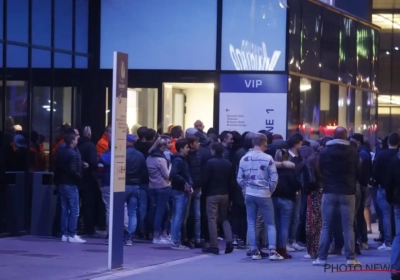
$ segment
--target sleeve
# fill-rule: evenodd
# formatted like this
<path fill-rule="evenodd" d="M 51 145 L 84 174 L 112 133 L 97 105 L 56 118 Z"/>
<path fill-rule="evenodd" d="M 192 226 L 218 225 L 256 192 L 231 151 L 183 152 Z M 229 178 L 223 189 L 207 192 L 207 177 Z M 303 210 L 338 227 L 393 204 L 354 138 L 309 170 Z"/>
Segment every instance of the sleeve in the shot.
<path fill-rule="evenodd" d="M 376 155 L 374 161 L 373 160 L 372 171 L 372 176 L 374 181 L 378 184 L 380 184 L 379 163 L 380 160 L 379 155 Z"/>
<path fill-rule="evenodd" d="M 271 193 L 275 191 L 278 181 L 278 175 L 275 163 L 271 158 L 271 160 L 268 165 L 267 169 L 269 174 L 270 182 L 269 181 L 269 186 Z"/>
<path fill-rule="evenodd" d="M 89 160 L 88 165 L 89 163 L 89 168 L 90 168 L 92 172 L 96 172 L 98 168 L 98 162 L 97 151 L 95 146 L 92 142 L 90 146 L 89 156 Z"/>
<path fill-rule="evenodd" d="M 302 189 L 302 186 L 300 180 L 297 178 L 296 173 L 293 169 L 293 172 L 291 172 L 290 177 L 290 183 L 296 191 L 298 191 Z"/>
<path fill-rule="evenodd" d="M 209 186 L 210 172 L 210 163 L 207 161 L 204 166 L 203 171 L 203 185 L 202 192 L 203 190 L 205 194 L 206 193 Z"/>
<path fill-rule="evenodd" d="M 171 182 L 173 182 L 180 185 L 184 185 L 190 182 L 186 182 L 186 180 L 180 174 L 183 168 L 183 162 L 180 160 L 174 160 L 172 164 L 170 175 Z"/>
<path fill-rule="evenodd" d="M 142 183 L 148 182 L 149 180 L 149 174 L 145 158 L 140 152 L 141 158 L 141 168 L 143 171 L 141 178 L 142 178 Z"/>
<path fill-rule="evenodd" d="M 242 189 L 245 187 L 245 177 L 244 168 L 242 160 L 241 160 L 239 164 L 239 166 L 237 174 L 237 182 Z"/>
<path fill-rule="evenodd" d="M 169 171 L 167 161 L 166 159 L 159 158 L 157 161 L 159 170 L 160 170 L 162 177 L 166 180 L 170 179 L 169 178 Z"/>
<path fill-rule="evenodd" d="M 69 171 L 72 178 L 74 178 L 74 180 L 78 180 L 79 181 L 81 180 L 81 176 L 79 170 L 79 159 L 77 155 L 73 153 L 71 153 L 71 158 L 69 162 Z"/>

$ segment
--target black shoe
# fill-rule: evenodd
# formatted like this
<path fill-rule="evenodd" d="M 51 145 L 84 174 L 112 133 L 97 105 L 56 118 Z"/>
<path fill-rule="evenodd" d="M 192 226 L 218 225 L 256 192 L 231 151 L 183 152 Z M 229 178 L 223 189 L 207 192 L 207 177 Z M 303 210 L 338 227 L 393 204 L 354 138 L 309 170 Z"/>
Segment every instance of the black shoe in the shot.
<path fill-rule="evenodd" d="M 195 246 L 192 242 L 188 241 L 184 242 L 181 244 L 191 249 L 194 249 L 195 247 Z"/>
<path fill-rule="evenodd" d="M 194 244 L 194 248 L 201 249 L 205 248 L 204 247 L 203 243 L 202 242 L 198 242 Z"/>
<path fill-rule="evenodd" d="M 226 245 L 225 254 L 229 254 L 233 252 L 234 248 L 233 244 L 231 243 L 233 242 L 227 242 Z"/>
<path fill-rule="evenodd" d="M 211 247 L 207 247 L 209 248 L 203 248 L 202 251 L 203 253 L 207 253 L 217 255 L 219 255 L 219 248 Z"/>
<path fill-rule="evenodd" d="M 260 250 L 259 249 L 260 254 L 262 257 L 263 258 L 268 258 L 270 256 L 269 253 L 264 252 Z"/>

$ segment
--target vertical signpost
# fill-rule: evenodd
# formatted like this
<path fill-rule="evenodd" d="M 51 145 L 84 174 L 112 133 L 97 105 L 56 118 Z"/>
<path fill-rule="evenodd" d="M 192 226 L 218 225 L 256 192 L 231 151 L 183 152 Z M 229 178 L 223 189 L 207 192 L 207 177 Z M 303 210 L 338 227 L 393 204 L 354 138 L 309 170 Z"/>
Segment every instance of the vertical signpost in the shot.
<path fill-rule="evenodd" d="M 111 164 L 110 193 L 109 230 L 108 261 L 108 270 L 121 268 L 123 264 L 124 230 L 124 213 L 125 191 L 125 177 L 126 155 L 126 128 L 127 100 L 128 72 L 128 55 L 124 53 L 114 52 L 113 73 L 112 108 L 112 122 L 111 153 L 112 159 Z"/>

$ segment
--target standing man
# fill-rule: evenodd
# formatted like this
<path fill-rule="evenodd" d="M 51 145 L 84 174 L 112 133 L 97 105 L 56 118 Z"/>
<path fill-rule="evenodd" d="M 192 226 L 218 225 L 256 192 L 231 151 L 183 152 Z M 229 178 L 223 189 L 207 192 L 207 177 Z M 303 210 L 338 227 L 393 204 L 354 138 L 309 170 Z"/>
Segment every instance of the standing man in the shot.
<path fill-rule="evenodd" d="M 252 254 L 251 256 L 253 260 L 260 260 L 263 256 L 257 245 L 256 234 L 256 223 L 258 210 L 260 212 L 267 226 L 268 238 L 268 243 L 270 251 L 269 260 L 283 260 L 283 257 L 278 254 L 276 250 L 276 230 L 274 216 L 274 208 L 271 196 L 277 186 L 278 178 L 278 174 L 276 168 L 275 163 L 270 155 L 264 153 L 267 147 L 267 137 L 263 134 L 257 134 L 253 139 L 253 147 L 240 161 L 237 179 L 238 184 L 245 190 L 245 201 L 247 213 L 248 231 L 248 237 Z"/>
<path fill-rule="evenodd" d="M 61 203 L 61 217 L 60 221 L 62 234 L 62 242 L 79 243 L 83 243 L 87 242 L 77 235 L 77 225 L 79 214 L 79 197 L 78 186 L 81 182 L 82 178 L 82 170 L 83 168 L 82 163 L 76 149 L 78 138 L 75 132 L 69 132 L 64 137 L 65 147 L 60 149 L 57 153 L 56 164 L 56 170 L 58 174 L 57 179 L 57 183 L 59 187 Z"/>
<path fill-rule="evenodd" d="M 108 150 L 108 144 L 111 140 L 111 134 L 112 130 L 111 129 L 111 125 L 109 125 L 105 128 L 104 133 L 100 139 L 97 143 L 96 147 L 97 151 L 97 154 L 98 158 L 104 153 Z"/>
<path fill-rule="evenodd" d="M 224 149 L 223 158 L 231 162 L 232 164 L 232 150 L 233 136 L 231 132 L 227 131 L 223 131 L 220 135 L 219 137 L 220 141 L 224 147 Z"/>
<path fill-rule="evenodd" d="M 340 210 L 341 219 L 344 235 L 344 243 L 347 265 L 357 265 L 361 264 L 355 259 L 355 242 L 354 229 L 355 205 L 356 183 L 358 174 L 359 162 L 359 157 L 357 151 L 352 147 L 347 139 L 347 130 L 343 127 L 337 127 L 334 132 L 334 139 L 326 143 L 326 148 L 320 152 L 319 168 L 323 178 L 322 218 L 322 229 L 318 254 L 318 258 L 313 263 L 313 265 L 324 266 L 327 262 L 328 253 L 330 245 L 330 237 L 332 222 L 336 210 Z"/>
<path fill-rule="evenodd" d="M 202 121 L 201 120 L 197 120 L 194 124 L 194 128 L 198 129 L 197 130 L 202 132 L 203 134 L 204 132 L 204 125 Z"/>

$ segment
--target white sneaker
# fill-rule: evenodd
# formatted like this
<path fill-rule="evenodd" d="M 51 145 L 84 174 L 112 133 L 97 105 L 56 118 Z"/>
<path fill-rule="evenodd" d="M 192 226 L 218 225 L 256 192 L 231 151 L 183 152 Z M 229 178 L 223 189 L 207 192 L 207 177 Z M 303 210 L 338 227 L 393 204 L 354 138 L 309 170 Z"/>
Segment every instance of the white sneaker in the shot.
<path fill-rule="evenodd" d="M 69 237 L 65 235 L 63 235 L 61 239 L 62 242 L 68 242 Z"/>
<path fill-rule="evenodd" d="M 162 238 L 153 238 L 153 239 L 152 243 L 156 245 L 166 245 L 171 243 L 167 240 Z"/>
<path fill-rule="evenodd" d="M 80 236 L 76 235 L 73 237 L 69 237 L 69 239 L 68 239 L 70 243 L 86 243 L 86 240 L 83 240 Z"/>
<path fill-rule="evenodd" d="M 305 247 L 298 245 L 300 244 L 294 243 L 290 246 L 297 251 L 300 251 L 305 250 Z"/>
<path fill-rule="evenodd" d="M 291 252 L 295 252 L 296 250 L 290 245 L 286 245 L 286 251 Z"/>
<path fill-rule="evenodd" d="M 320 260 L 318 257 L 316 260 L 312 262 L 312 265 L 315 266 L 324 266 L 328 263 L 327 262 L 326 260 Z"/>
<path fill-rule="evenodd" d="M 382 250 L 391 251 L 392 249 L 392 247 L 391 246 L 387 246 L 385 244 L 381 245 L 379 248 L 378 246 L 378 250 Z"/>
<path fill-rule="evenodd" d="M 313 258 L 309 255 L 311 254 L 308 254 L 304 255 L 304 258 L 307 259 L 311 259 Z"/>
<path fill-rule="evenodd" d="M 270 252 L 269 256 L 269 260 L 284 260 L 284 257 L 280 255 L 280 254 L 275 251 L 276 252 Z"/>
<path fill-rule="evenodd" d="M 347 265 L 355 266 L 356 265 L 361 265 L 361 263 L 355 259 L 351 260 L 347 260 Z"/>

